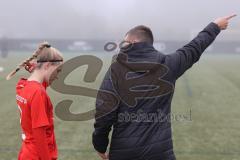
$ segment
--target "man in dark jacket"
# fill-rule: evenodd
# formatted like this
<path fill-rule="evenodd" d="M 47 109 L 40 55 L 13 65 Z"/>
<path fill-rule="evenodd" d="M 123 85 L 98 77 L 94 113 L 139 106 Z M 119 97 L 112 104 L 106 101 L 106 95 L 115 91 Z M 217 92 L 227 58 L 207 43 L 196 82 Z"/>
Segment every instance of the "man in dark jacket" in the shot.
<path fill-rule="evenodd" d="M 153 36 L 151 31 L 148 27 L 142 26 L 138 26 L 132 29 L 126 34 L 125 41 L 127 45 L 122 44 L 120 52 L 106 74 L 99 91 L 96 103 L 96 111 L 93 138 L 93 144 L 99 155 L 102 159 L 119 160 L 176 160 L 173 149 L 171 126 L 171 120 L 168 118 L 171 113 L 171 103 L 174 92 L 175 82 L 184 72 L 197 62 L 204 51 L 215 39 L 221 30 L 227 29 L 229 19 L 237 15 L 233 15 L 225 17 L 218 18 L 201 31 L 190 43 L 179 49 L 174 54 L 164 55 L 153 48 Z M 109 156 L 106 152 L 109 141 L 108 137 L 112 127 L 113 126 Z M 109 92 L 113 96 L 109 96 L 103 93 Z"/>

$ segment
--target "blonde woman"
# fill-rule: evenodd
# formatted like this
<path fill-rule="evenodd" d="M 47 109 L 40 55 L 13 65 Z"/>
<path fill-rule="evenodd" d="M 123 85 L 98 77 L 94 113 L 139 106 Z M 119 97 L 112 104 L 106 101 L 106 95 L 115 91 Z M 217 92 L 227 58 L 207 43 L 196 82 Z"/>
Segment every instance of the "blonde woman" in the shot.
<path fill-rule="evenodd" d="M 27 79 L 23 78 L 20 79 L 16 86 L 16 98 L 18 107 L 20 111 L 20 122 L 22 130 L 22 145 L 21 149 L 19 153 L 18 160 L 57 160 L 57 148 L 55 139 L 53 117 L 53 107 L 49 96 L 46 91 L 46 87 L 50 85 L 57 77 L 58 74 L 61 70 L 61 66 L 63 62 L 63 58 L 58 50 L 52 47 L 47 43 L 42 43 L 29 59 L 26 60 L 20 65 L 14 71 L 8 75 L 7 79 L 9 79 L 18 71 L 22 68 L 25 67 L 31 74 Z"/>

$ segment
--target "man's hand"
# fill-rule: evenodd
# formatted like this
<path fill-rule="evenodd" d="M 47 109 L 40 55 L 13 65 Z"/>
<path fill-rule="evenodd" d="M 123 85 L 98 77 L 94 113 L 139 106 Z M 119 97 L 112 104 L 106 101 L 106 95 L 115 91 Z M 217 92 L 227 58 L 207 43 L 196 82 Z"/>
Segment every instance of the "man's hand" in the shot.
<path fill-rule="evenodd" d="M 98 155 L 104 160 L 110 159 L 109 158 L 108 154 L 104 153 L 99 153 L 98 151 Z"/>
<path fill-rule="evenodd" d="M 218 25 L 221 30 L 223 30 L 227 29 L 230 18 L 231 19 L 236 16 L 238 15 L 235 14 L 231 14 L 233 15 L 218 18 L 213 22 Z"/>

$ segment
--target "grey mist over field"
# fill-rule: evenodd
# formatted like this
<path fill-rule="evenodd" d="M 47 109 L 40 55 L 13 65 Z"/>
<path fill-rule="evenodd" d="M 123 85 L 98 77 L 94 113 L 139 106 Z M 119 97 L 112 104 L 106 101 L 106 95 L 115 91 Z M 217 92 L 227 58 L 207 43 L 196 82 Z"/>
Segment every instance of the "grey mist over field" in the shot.
<path fill-rule="evenodd" d="M 43 0 L 39 1 L 27 0 L 0 0 L 0 37 L 5 36 L 11 38 L 45 38 L 68 39 L 121 39 L 128 29 L 139 24 L 143 24 L 151 27 L 157 40 L 188 40 L 206 25 L 217 17 L 235 13 L 240 16 L 240 1 L 236 0 L 203 0 L 199 1 L 189 0 L 171 0 L 167 1 L 161 0 L 93 0 L 89 1 L 83 0 Z M 227 41 L 231 40 L 236 41 L 240 40 L 240 20 L 237 16 L 228 27 L 231 28 L 219 37 L 219 41 Z"/>

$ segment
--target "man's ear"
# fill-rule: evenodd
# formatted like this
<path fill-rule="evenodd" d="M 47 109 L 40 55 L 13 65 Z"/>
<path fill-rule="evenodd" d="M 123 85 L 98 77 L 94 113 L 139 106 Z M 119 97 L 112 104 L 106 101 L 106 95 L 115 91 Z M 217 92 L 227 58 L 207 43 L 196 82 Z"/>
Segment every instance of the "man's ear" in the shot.
<path fill-rule="evenodd" d="M 124 39 L 124 41 L 130 42 L 131 43 L 135 43 L 139 42 L 136 38 L 136 37 L 128 35 L 126 35 Z"/>
<path fill-rule="evenodd" d="M 125 34 L 124 41 L 130 41 L 130 38 L 128 34 L 126 36 Z"/>
<path fill-rule="evenodd" d="M 137 43 L 141 41 L 136 40 L 135 40 L 134 39 L 132 43 Z"/>

